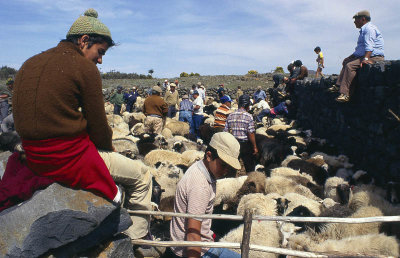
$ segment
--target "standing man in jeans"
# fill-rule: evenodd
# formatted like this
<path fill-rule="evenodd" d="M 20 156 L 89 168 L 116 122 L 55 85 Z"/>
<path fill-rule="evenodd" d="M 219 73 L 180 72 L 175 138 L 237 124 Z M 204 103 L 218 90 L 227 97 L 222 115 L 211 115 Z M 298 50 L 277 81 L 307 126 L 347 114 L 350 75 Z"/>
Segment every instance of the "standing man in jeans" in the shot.
<path fill-rule="evenodd" d="M 196 89 L 193 93 L 193 99 L 194 97 L 193 106 L 193 118 L 192 116 L 193 122 L 193 126 L 191 131 L 196 135 L 197 139 L 200 139 L 200 133 L 199 129 L 203 119 L 203 108 L 204 104 L 203 100 L 200 96 L 198 91 Z"/>
<path fill-rule="evenodd" d="M 175 195 L 174 212 L 193 214 L 212 214 L 216 191 L 216 180 L 223 177 L 232 170 L 240 169 L 240 163 L 238 159 L 240 146 L 237 140 L 231 134 L 224 132 L 213 134 L 210 143 L 205 152 L 204 159 L 196 162 L 189 168 L 178 184 Z M 208 219 L 173 217 L 170 227 L 170 233 L 173 241 L 192 241 L 213 242 L 213 231 L 211 231 L 212 220 Z M 171 257 L 194 257 L 213 258 L 217 257 L 224 258 L 237 258 L 241 255 L 226 248 L 177 247 L 171 247 L 172 253 Z"/>
<path fill-rule="evenodd" d="M 332 92 L 338 91 L 340 86 L 340 96 L 336 98 L 336 101 L 341 102 L 348 102 L 354 90 L 353 81 L 356 75 L 356 71 L 365 64 L 370 64 L 384 60 L 384 40 L 381 33 L 376 26 L 371 23 L 371 19 L 369 11 L 364 10 L 357 13 L 353 16 L 356 28 L 360 29 L 357 45 L 353 54 L 343 60 L 343 67 L 335 86 L 328 89 Z"/>
<path fill-rule="evenodd" d="M 227 118 L 224 131 L 229 132 L 239 141 L 240 145 L 240 152 L 239 157 L 242 158 L 245 167 L 246 173 L 254 171 L 256 163 L 255 161 L 255 157 L 258 153 L 258 149 L 256 145 L 255 138 L 255 130 L 254 121 L 252 115 L 248 113 L 250 105 L 250 97 L 244 93 L 239 99 L 238 106 L 239 106 L 238 110 L 230 114 Z"/>

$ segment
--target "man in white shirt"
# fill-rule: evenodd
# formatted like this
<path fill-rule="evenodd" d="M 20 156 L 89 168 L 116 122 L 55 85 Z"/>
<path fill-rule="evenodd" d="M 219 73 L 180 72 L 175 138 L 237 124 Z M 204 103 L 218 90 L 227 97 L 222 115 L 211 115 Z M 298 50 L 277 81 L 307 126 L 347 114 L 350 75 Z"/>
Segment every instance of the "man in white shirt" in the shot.
<path fill-rule="evenodd" d="M 199 128 L 203 121 L 203 108 L 204 104 L 203 99 L 199 96 L 199 92 L 198 90 L 194 90 L 193 95 L 194 100 L 193 101 L 193 114 L 192 119 L 193 121 L 191 131 L 197 138 L 198 140 L 200 137 L 200 133 Z"/>

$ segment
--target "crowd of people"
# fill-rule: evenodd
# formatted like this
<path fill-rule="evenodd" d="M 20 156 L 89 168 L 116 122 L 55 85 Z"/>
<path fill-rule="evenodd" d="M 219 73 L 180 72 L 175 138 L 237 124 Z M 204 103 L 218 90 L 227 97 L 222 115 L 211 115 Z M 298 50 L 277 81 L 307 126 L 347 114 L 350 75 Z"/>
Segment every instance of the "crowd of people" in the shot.
<path fill-rule="evenodd" d="M 7 80 L 7 85 L 0 88 L 0 119 L 2 132 L 15 129 L 21 138 L 26 157 L 23 171 L 30 175 L 24 178 L 46 178 L 72 188 L 89 190 L 119 205 L 123 202 L 124 189 L 118 183 L 131 186 L 126 190 L 129 209 L 149 209 L 152 189 L 151 174 L 131 174 L 131 160 L 115 152 L 112 143 L 112 131 L 107 122 L 104 106 L 101 78 L 96 65 L 102 63 L 102 58 L 108 49 L 115 45 L 108 27 L 100 21 L 96 10 L 90 9 L 73 23 L 65 38 L 58 45 L 27 60 L 23 65 L 14 80 Z M 227 96 L 224 84 L 220 84 L 217 91 L 219 106 L 215 113 L 214 134 L 205 152 L 204 159 L 192 165 L 178 184 L 175 201 L 175 212 L 198 214 L 212 214 L 216 179 L 223 177 L 230 171 L 240 169 L 239 159 L 242 159 L 246 172 L 254 171 L 258 152 L 255 137 L 256 126 L 266 117 L 272 118 L 290 114 L 296 81 L 301 80 L 308 76 L 308 70 L 301 60 L 297 60 L 287 66 L 290 75 L 278 74 L 273 75 L 274 86 L 266 92 L 259 85 L 252 96 L 245 94 L 239 86 L 235 97 Z M 143 106 L 145 132 L 160 135 L 167 117 L 174 118 L 179 111 L 179 120 L 190 124 L 190 131 L 197 139 L 201 138 L 200 127 L 204 121 L 203 110 L 206 99 L 206 87 L 200 82 L 193 86 L 188 95 L 179 96 L 177 88 L 181 87 L 176 79 L 172 84 L 167 80 L 162 84 L 154 86 L 149 90 Z M 343 67 L 335 86 L 329 91 L 341 91 L 337 101 L 348 102 L 354 89 L 354 78 L 358 69 L 364 65 L 384 60 L 383 37 L 375 25 L 371 24 L 369 11 L 360 11 L 353 16 L 355 25 L 360 31 L 355 52 L 343 61 Z M 171 236 L 173 240 L 212 241 L 211 220 L 188 219 L 174 217 L 171 224 Z M 236 253 L 220 248 L 203 249 L 198 247 L 173 247 L 174 256 L 207 257 L 239 257 Z M 126 103 L 126 112 L 134 112 L 135 103 L 139 95 L 135 86 L 123 93 L 123 86 L 119 86 L 109 100 L 114 106 L 114 114 L 120 114 L 122 105 Z M 133 239 L 148 238 L 149 216 L 131 216 L 135 221 L 127 233 Z M 324 58 L 320 47 L 316 47 L 317 77 L 323 76 Z M 13 114 L 9 115 L 9 99 L 13 90 Z M 16 174 L 15 167 L 7 166 L 5 174 Z M 19 153 L 14 153 L 9 159 L 19 161 Z M 237 101 L 238 109 L 232 110 L 233 98 Z M 120 177 L 130 182 L 120 182 Z M 31 193 L 38 189 L 32 186 Z M 3 179 L 0 184 L 6 184 Z"/>

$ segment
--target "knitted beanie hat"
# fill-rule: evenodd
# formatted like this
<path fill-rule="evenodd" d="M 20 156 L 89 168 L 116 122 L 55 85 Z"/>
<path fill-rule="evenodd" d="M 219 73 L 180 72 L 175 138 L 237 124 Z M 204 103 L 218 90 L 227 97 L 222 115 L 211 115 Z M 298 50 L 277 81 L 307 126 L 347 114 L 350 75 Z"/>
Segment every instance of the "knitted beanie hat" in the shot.
<path fill-rule="evenodd" d="M 109 37 L 111 40 L 111 33 L 107 26 L 100 21 L 97 17 L 98 17 L 98 15 L 97 11 L 92 8 L 89 9 L 84 12 L 84 16 L 80 16 L 73 24 L 67 34 L 67 37 L 73 35 L 95 34 Z"/>

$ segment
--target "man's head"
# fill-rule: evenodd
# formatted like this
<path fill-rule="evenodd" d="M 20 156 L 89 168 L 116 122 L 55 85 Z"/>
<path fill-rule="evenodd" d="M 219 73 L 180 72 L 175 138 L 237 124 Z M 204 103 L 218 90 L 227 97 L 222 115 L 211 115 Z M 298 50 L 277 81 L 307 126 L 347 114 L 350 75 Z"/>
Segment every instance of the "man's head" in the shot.
<path fill-rule="evenodd" d="M 225 95 L 221 97 L 220 100 L 221 103 L 229 107 L 231 106 L 231 101 L 232 101 L 230 97 L 227 95 Z"/>
<path fill-rule="evenodd" d="M 120 84 L 118 87 L 117 85 L 117 89 L 118 93 L 122 93 L 121 92 L 123 88 Z"/>
<path fill-rule="evenodd" d="M 199 96 L 199 92 L 196 90 L 194 90 L 193 93 L 193 98 L 195 99 Z"/>
<path fill-rule="evenodd" d="M 198 89 L 202 84 L 201 82 L 198 82 L 197 85 Z"/>
<path fill-rule="evenodd" d="M 229 172 L 233 170 L 237 170 L 241 168 L 240 163 L 238 159 L 240 149 L 240 145 L 238 141 L 229 133 L 225 132 L 221 132 L 213 135 L 210 142 L 209 146 L 205 152 L 205 159 L 204 157 L 205 164 L 209 172 L 213 174 L 216 179 L 220 178 L 224 176 Z"/>
<path fill-rule="evenodd" d="M 188 99 L 189 98 L 187 94 L 186 94 L 182 96 L 182 99 Z"/>
<path fill-rule="evenodd" d="M 297 60 L 294 62 L 294 66 L 297 67 L 301 67 L 302 65 L 302 61 L 301 60 Z"/>
<path fill-rule="evenodd" d="M 164 83 L 168 83 L 168 82 L 167 78 L 164 82 Z"/>
<path fill-rule="evenodd" d="M 192 86 L 193 91 L 195 88 L 196 90 L 196 85 L 194 83 Z"/>
<path fill-rule="evenodd" d="M 257 85 L 257 91 L 261 91 L 262 87 L 260 84 L 258 87 Z"/>
<path fill-rule="evenodd" d="M 238 91 L 240 88 L 241 90 L 241 86 L 237 86 Z"/>
<path fill-rule="evenodd" d="M 288 106 L 290 106 L 292 102 L 291 103 L 291 99 L 290 101 L 289 99 L 285 101 L 285 104 Z"/>
<path fill-rule="evenodd" d="M 174 82 L 176 85 L 180 82 L 176 79 Z"/>
<path fill-rule="evenodd" d="M 238 104 L 239 108 L 243 108 L 248 109 L 250 105 L 250 99 L 249 95 L 245 94 L 243 96 L 242 94 L 239 98 Z"/>
<path fill-rule="evenodd" d="M 96 10 L 90 8 L 72 24 L 71 28 L 68 32 L 64 41 L 71 42 L 78 46 L 86 58 L 92 61 L 96 64 L 102 64 L 102 58 L 105 54 L 109 47 L 116 45 L 112 39 L 110 31 L 107 26 L 102 23 L 98 18 L 98 14 Z"/>
<path fill-rule="evenodd" d="M 219 87 L 224 87 L 224 84 L 219 84 Z"/>
<path fill-rule="evenodd" d="M 133 91 L 136 91 L 137 89 L 136 85 L 135 87 L 134 85 L 132 88 Z"/>
<path fill-rule="evenodd" d="M 158 86 L 153 86 L 152 89 L 152 95 L 160 95 L 162 93 L 162 89 Z"/>
<path fill-rule="evenodd" d="M 174 83 L 172 83 L 171 82 L 170 87 L 171 92 L 174 92 L 176 88 L 176 84 Z"/>
<path fill-rule="evenodd" d="M 360 28 L 371 20 L 370 13 L 369 11 L 365 10 L 357 12 L 353 17 L 354 19 L 354 23 L 356 27 L 356 28 Z"/>
<path fill-rule="evenodd" d="M 293 63 L 290 63 L 287 67 L 288 71 L 291 72 L 293 71 L 294 67 Z"/>
<path fill-rule="evenodd" d="M 316 48 L 315 46 L 314 52 L 318 54 L 319 52 L 320 54 L 321 49 L 318 45 Z"/>

